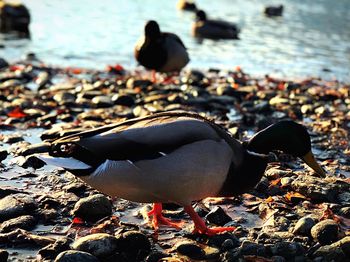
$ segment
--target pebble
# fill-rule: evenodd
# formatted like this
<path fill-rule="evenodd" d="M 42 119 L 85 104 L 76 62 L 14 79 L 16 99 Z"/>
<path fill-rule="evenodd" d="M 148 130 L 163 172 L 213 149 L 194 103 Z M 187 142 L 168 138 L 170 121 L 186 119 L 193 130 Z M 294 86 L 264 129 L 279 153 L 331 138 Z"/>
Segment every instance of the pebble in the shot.
<path fill-rule="evenodd" d="M 10 219 L 0 224 L 0 233 L 10 232 L 11 231 L 17 228 L 28 230 L 32 229 L 36 224 L 37 222 L 35 218 L 33 216 L 29 215 L 23 215 L 25 216 L 20 216 L 16 218 Z"/>
<path fill-rule="evenodd" d="M 87 252 L 99 258 L 105 258 L 111 255 L 116 251 L 118 247 L 118 243 L 117 238 L 111 235 L 103 233 L 99 233 L 97 234 L 93 234 L 82 237 L 77 240 L 72 244 L 72 249 Z"/>
<path fill-rule="evenodd" d="M 232 219 L 229 215 L 228 216 L 225 212 L 220 206 L 217 206 L 213 208 L 205 217 L 208 222 L 221 226 L 223 226 L 227 223 L 233 220 Z"/>
<path fill-rule="evenodd" d="M 99 260 L 94 256 L 86 252 L 70 250 L 66 251 L 65 251 L 59 254 L 54 261 L 55 262 L 98 262 L 101 260 Z"/>
<path fill-rule="evenodd" d="M 311 236 L 322 245 L 325 245 L 330 244 L 338 240 L 339 228 L 338 224 L 333 220 L 329 219 L 327 219 L 318 223 L 311 228 Z"/>
<path fill-rule="evenodd" d="M 192 259 L 198 259 L 196 260 L 204 259 L 205 255 L 205 251 L 199 246 L 194 242 L 190 241 L 182 241 L 176 245 L 176 251 L 181 254 L 187 256 Z"/>
<path fill-rule="evenodd" d="M 17 164 L 22 167 L 26 169 L 30 167 L 35 169 L 39 169 L 46 165 L 46 163 L 34 155 L 28 155 L 30 156 L 22 157 L 18 158 Z"/>
<path fill-rule="evenodd" d="M 133 230 L 117 235 L 116 237 L 118 241 L 118 246 L 117 250 L 120 252 L 125 253 L 126 257 L 128 257 L 135 261 L 144 260 L 146 256 L 150 253 L 151 246 L 151 242 L 150 241 L 146 235 L 138 231 L 134 231 Z"/>
<path fill-rule="evenodd" d="M 97 194 L 84 198 L 80 199 L 75 205 L 72 214 L 84 220 L 89 221 L 93 221 L 93 222 L 101 219 L 112 214 L 112 205 L 110 201 L 105 195 L 101 194 Z"/>
<path fill-rule="evenodd" d="M 1 249 L 0 250 L 0 260 L 1 262 L 5 262 L 8 261 L 9 254 L 8 251 Z"/>
<path fill-rule="evenodd" d="M 8 155 L 8 154 L 7 150 L 0 150 L 0 162 L 6 159 Z"/>
<path fill-rule="evenodd" d="M 318 249 L 312 254 L 314 258 L 320 257 L 324 259 L 326 259 L 326 261 L 338 261 L 340 262 L 345 261 L 350 258 L 350 236 L 348 236 L 330 245 L 326 245 L 321 247 Z"/>
<path fill-rule="evenodd" d="M 270 247 L 270 249 L 273 255 L 280 256 L 281 256 L 287 259 L 291 259 L 304 254 L 305 253 L 305 249 L 300 243 L 294 242 L 287 242 L 283 241 L 276 243 Z"/>
<path fill-rule="evenodd" d="M 52 260 L 56 258 L 59 253 L 60 255 L 60 253 L 70 249 L 70 245 L 72 242 L 72 240 L 70 238 L 66 237 L 60 237 L 62 238 L 58 238 L 55 242 L 48 245 L 44 247 L 38 251 L 38 255 L 41 259 L 42 260 Z"/>
<path fill-rule="evenodd" d="M 208 245 L 210 246 L 214 246 L 220 248 L 224 248 L 223 246 L 229 247 L 231 244 L 233 248 L 240 246 L 240 242 L 238 238 L 238 237 L 231 233 L 226 232 L 224 233 L 218 234 L 210 237 L 208 240 Z"/>
<path fill-rule="evenodd" d="M 29 215 L 35 212 L 36 208 L 37 205 L 35 201 L 32 197 L 25 194 L 13 194 L 0 199 L 0 222 L 6 221 L 6 220 L 10 219 L 15 218 L 22 215 Z"/>
<path fill-rule="evenodd" d="M 294 234 L 298 234 L 302 235 L 309 236 L 311 232 L 311 228 L 316 224 L 315 218 L 314 220 L 312 217 L 303 217 L 299 219 L 295 225 L 293 231 Z"/>
<path fill-rule="evenodd" d="M 0 59 L 0 69 L 2 69 L 8 67 L 9 64 L 8 63 L 5 59 L 1 58 Z"/>

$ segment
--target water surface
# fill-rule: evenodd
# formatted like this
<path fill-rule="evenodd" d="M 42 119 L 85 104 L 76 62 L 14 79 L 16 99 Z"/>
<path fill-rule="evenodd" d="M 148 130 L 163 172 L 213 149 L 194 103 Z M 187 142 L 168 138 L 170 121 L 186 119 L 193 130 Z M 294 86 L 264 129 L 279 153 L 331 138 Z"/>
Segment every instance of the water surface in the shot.
<path fill-rule="evenodd" d="M 0 56 L 12 61 L 18 59 L 23 53 L 34 52 L 47 63 L 57 65 L 103 68 L 108 64 L 120 63 L 129 69 L 137 65 L 133 57 L 133 47 L 142 32 L 145 21 L 153 18 L 159 22 L 162 30 L 174 32 L 180 36 L 189 50 L 191 61 L 187 67 L 205 69 L 209 67 L 226 68 L 233 68 L 238 65 L 250 73 L 256 74 L 275 73 L 290 77 L 319 76 L 325 78 L 336 77 L 342 80 L 350 80 L 350 17 L 348 13 L 350 2 L 346 0 L 329 1 L 325 0 L 304 1 L 300 0 L 289 1 L 245 0 L 219 0 L 214 2 L 207 0 L 196 0 L 197 5 L 208 12 L 209 17 L 224 19 L 238 24 L 242 31 L 238 41 L 217 41 L 207 40 L 199 43 L 190 34 L 190 27 L 193 20 L 193 14 L 176 10 L 176 0 L 159 1 L 153 0 L 105 0 L 97 1 L 89 0 L 81 1 L 75 0 L 67 1 L 53 0 L 47 1 L 23 0 L 32 13 L 31 40 L 5 40 L 6 36 L 1 36 L 0 40 L 5 47 L 0 50 Z M 265 5 L 284 3 L 285 9 L 283 17 L 275 19 L 267 18 L 261 13 Z"/>

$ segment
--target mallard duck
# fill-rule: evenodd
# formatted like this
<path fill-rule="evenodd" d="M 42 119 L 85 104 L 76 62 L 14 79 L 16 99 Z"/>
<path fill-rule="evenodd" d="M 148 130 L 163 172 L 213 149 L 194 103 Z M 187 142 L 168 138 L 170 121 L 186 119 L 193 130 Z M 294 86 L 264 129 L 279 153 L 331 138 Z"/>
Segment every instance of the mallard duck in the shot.
<path fill-rule="evenodd" d="M 265 15 L 270 17 L 273 16 L 282 16 L 283 10 L 283 5 L 278 5 L 280 6 L 271 6 L 265 7 L 264 14 L 265 12 Z"/>
<path fill-rule="evenodd" d="M 29 34 L 30 15 L 29 11 L 26 6 L 20 3 L 11 3 L 0 1 L 0 32 L 4 33 L 8 33 L 14 31 L 18 32 L 21 34 L 28 36 Z"/>
<path fill-rule="evenodd" d="M 66 169 L 93 187 L 108 195 L 120 197 L 132 201 L 147 203 L 155 203 L 148 215 L 153 216 L 152 223 L 155 228 L 162 224 L 178 227 L 180 226 L 162 216 L 162 203 L 174 203 L 182 205 L 194 222 L 194 232 L 211 235 L 224 231 L 234 230 L 234 227 L 224 227 L 208 228 L 191 205 L 192 201 L 200 200 L 207 197 L 224 196 L 232 196 L 245 192 L 255 186 L 260 180 L 271 157 L 268 153 L 272 150 L 281 150 L 300 158 L 304 161 L 320 175 L 324 177 L 325 173 L 312 156 L 310 138 L 305 128 L 301 125 L 291 121 L 284 121 L 271 126 L 258 133 L 244 146 L 235 139 L 220 126 L 194 113 L 172 111 L 160 113 L 98 128 L 61 138 L 52 142 L 49 155 L 39 155 L 43 161 Z"/>
<path fill-rule="evenodd" d="M 192 1 L 183 0 L 179 0 L 177 3 L 177 8 L 181 10 L 190 11 L 194 12 L 198 10 L 197 9 L 196 4 Z"/>
<path fill-rule="evenodd" d="M 192 32 L 193 36 L 200 38 L 221 39 L 238 39 L 239 30 L 235 24 L 224 21 L 218 20 L 208 20 L 206 13 L 202 10 L 196 11 L 196 19 L 192 26 Z"/>
<path fill-rule="evenodd" d="M 142 65 L 148 69 L 152 69 L 159 72 L 177 72 L 187 65 L 189 61 L 189 56 L 185 46 L 181 40 L 178 36 L 172 33 L 161 32 L 158 23 L 152 20 L 146 23 L 145 28 L 144 36 L 137 42 L 135 49 L 135 57 L 138 62 Z"/>

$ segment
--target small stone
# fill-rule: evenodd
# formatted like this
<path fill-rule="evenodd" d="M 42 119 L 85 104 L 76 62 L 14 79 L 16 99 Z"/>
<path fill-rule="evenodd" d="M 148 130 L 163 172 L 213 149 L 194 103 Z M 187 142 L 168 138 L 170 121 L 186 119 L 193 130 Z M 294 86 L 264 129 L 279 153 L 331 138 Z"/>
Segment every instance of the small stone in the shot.
<path fill-rule="evenodd" d="M 342 192 L 344 193 L 340 193 L 338 196 L 338 202 L 341 204 L 346 205 L 350 203 L 350 192 Z"/>
<path fill-rule="evenodd" d="M 25 194 L 15 194 L 4 197 L 0 201 L 0 222 L 23 215 L 31 214 L 35 212 L 36 208 L 36 203 L 33 198 Z"/>
<path fill-rule="evenodd" d="M 101 108 L 105 108 L 113 106 L 113 102 L 110 97 L 106 96 L 105 96 L 99 95 L 101 96 L 97 96 L 92 99 L 92 102 L 96 107 Z"/>
<path fill-rule="evenodd" d="M 166 253 L 158 251 L 152 251 L 145 259 L 146 262 L 156 262 L 161 261 L 162 258 L 168 257 L 170 256 Z"/>
<path fill-rule="evenodd" d="M 71 238 L 63 237 L 58 239 L 55 242 L 44 247 L 38 251 L 38 256 L 40 256 L 41 260 L 53 260 L 60 253 L 70 249 L 70 245 L 72 242 Z"/>
<path fill-rule="evenodd" d="M 226 251 L 234 248 L 235 247 L 234 242 L 230 239 L 226 239 L 223 243 L 221 247 L 223 251 Z"/>
<path fill-rule="evenodd" d="M 340 215 L 341 215 L 347 218 L 350 218 L 350 207 L 344 207 L 339 210 Z"/>
<path fill-rule="evenodd" d="M 112 98 L 113 103 L 116 105 L 120 105 L 130 107 L 134 105 L 135 103 L 135 102 L 133 97 L 128 95 L 121 95 L 117 94 L 112 97 Z"/>
<path fill-rule="evenodd" d="M 232 219 L 232 218 L 226 214 L 224 210 L 219 206 L 217 206 L 209 212 L 206 216 L 205 218 L 206 218 L 208 222 L 221 226 L 223 226 L 227 223 L 233 220 Z"/>
<path fill-rule="evenodd" d="M 34 155 L 29 155 L 31 156 L 24 157 L 20 157 L 20 158 L 17 163 L 20 166 L 26 169 L 30 167 L 36 169 L 38 169 L 46 165 L 46 163 Z"/>
<path fill-rule="evenodd" d="M 93 234 L 82 237 L 77 240 L 72 244 L 72 249 L 87 252 L 99 258 L 102 258 L 107 257 L 111 255 L 117 250 L 118 244 L 117 238 L 108 234 L 103 233 L 99 233 L 97 234 Z"/>
<path fill-rule="evenodd" d="M 59 254 L 54 261 L 55 262 L 98 262 L 99 260 L 94 256 L 86 252 L 70 250 L 66 251 L 65 251 Z"/>
<path fill-rule="evenodd" d="M 245 241 L 241 244 L 240 248 L 240 253 L 243 255 L 248 255 L 261 256 L 265 256 L 266 254 L 266 249 L 264 245 L 253 243 L 255 242 Z"/>
<path fill-rule="evenodd" d="M 285 262 L 286 260 L 284 257 L 280 256 L 272 256 L 271 259 L 273 262 Z"/>
<path fill-rule="evenodd" d="M 311 217 L 304 217 L 300 219 L 299 219 L 295 226 L 294 225 L 293 233 L 296 234 L 304 235 L 309 236 L 310 234 L 311 229 L 316 223 L 316 221 Z"/>
<path fill-rule="evenodd" d="M 223 247 L 223 246 L 226 241 L 230 241 L 227 243 L 229 243 L 228 245 L 232 244 L 233 246 L 233 248 L 238 247 L 240 244 L 239 239 L 233 234 L 226 232 L 224 233 L 215 235 L 210 237 L 208 241 L 208 245 L 211 246 L 220 247 L 218 248 Z"/>
<path fill-rule="evenodd" d="M 5 135 L 4 137 L 3 135 L 2 141 L 3 143 L 12 144 L 19 142 L 24 141 L 24 138 L 22 136 L 18 135 Z"/>
<path fill-rule="evenodd" d="M 32 216 L 28 215 L 24 215 L 16 218 L 10 219 L 4 222 L 0 225 L 0 232 L 2 233 L 9 232 L 17 228 L 28 230 L 32 229 L 36 224 L 36 219 Z"/>
<path fill-rule="evenodd" d="M 105 196 L 101 194 L 96 194 L 98 195 L 94 195 L 84 198 L 80 199 L 75 205 L 72 214 L 87 221 L 91 221 L 95 222 L 96 221 L 112 214 L 112 205 L 109 199 Z"/>
<path fill-rule="evenodd" d="M 280 183 L 281 181 L 281 185 L 285 187 L 290 185 L 293 180 L 291 177 L 283 177 L 282 179 L 281 177 Z"/>
<path fill-rule="evenodd" d="M 330 244 L 338 240 L 339 227 L 337 223 L 331 219 L 327 219 L 320 222 L 315 225 L 311 228 L 311 236 L 316 240 L 322 245 L 325 245 Z"/>
<path fill-rule="evenodd" d="M 192 259 L 204 259 L 205 255 L 205 251 L 194 242 L 188 241 L 185 241 L 178 243 L 176 247 L 177 252 L 183 255 L 187 256 Z"/>
<path fill-rule="evenodd" d="M 2 69 L 6 67 L 8 67 L 9 64 L 8 63 L 5 59 L 1 58 L 0 59 L 0 69 Z"/>
<path fill-rule="evenodd" d="M 0 249 L 0 261 L 2 262 L 6 262 L 8 260 L 9 254 L 6 250 L 4 250 Z"/>
<path fill-rule="evenodd" d="M 7 150 L 0 150 L 0 162 L 6 159 L 8 155 L 8 154 Z"/>
<path fill-rule="evenodd" d="M 120 251 L 129 254 L 126 256 L 141 259 L 140 257 L 139 257 L 141 253 L 140 251 L 144 251 L 142 253 L 147 255 L 150 252 L 151 244 L 147 236 L 144 234 L 138 231 L 129 231 L 117 236 L 118 244 L 118 251 Z M 142 261 L 145 258 L 143 257 Z"/>
<path fill-rule="evenodd" d="M 286 242 L 282 241 L 284 242 L 278 242 L 276 243 L 272 246 L 270 248 L 273 255 L 281 256 L 287 259 L 294 258 L 297 256 L 302 255 L 305 253 L 305 249 L 304 248 L 300 243 L 294 242 Z"/>
<path fill-rule="evenodd" d="M 313 253 L 313 257 L 317 258 L 320 257 L 324 258 L 327 261 L 337 261 L 341 262 L 343 261 L 347 261 L 346 259 L 350 257 L 350 236 L 348 236 L 330 245 L 326 245 L 321 247 L 318 249 Z"/>

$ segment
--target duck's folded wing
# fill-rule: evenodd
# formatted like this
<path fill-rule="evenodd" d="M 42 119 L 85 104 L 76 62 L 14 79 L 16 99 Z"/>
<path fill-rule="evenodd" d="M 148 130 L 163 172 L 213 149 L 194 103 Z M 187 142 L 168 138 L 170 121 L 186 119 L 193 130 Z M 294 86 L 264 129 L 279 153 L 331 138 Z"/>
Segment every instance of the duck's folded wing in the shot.
<path fill-rule="evenodd" d="M 155 117 L 150 117 L 129 121 L 119 124 L 85 132 L 57 140 L 54 144 L 60 151 L 63 145 L 74 145 L 67 148 L 68 155 L 87 163 L 94 165 L 106 159 L 115 160 L 134 160 L 154 158 L 167 153 L 171 152 L 184 145 L 203 140 L 212 140 L 219 141 L 223 138 L 219 131 L 224 132 L 223 130 L 208 121 L 198 118 L 194 118 L 187 114 L 166 114 Z M 64 156 L 64 153 L 56 156 Z"/>

